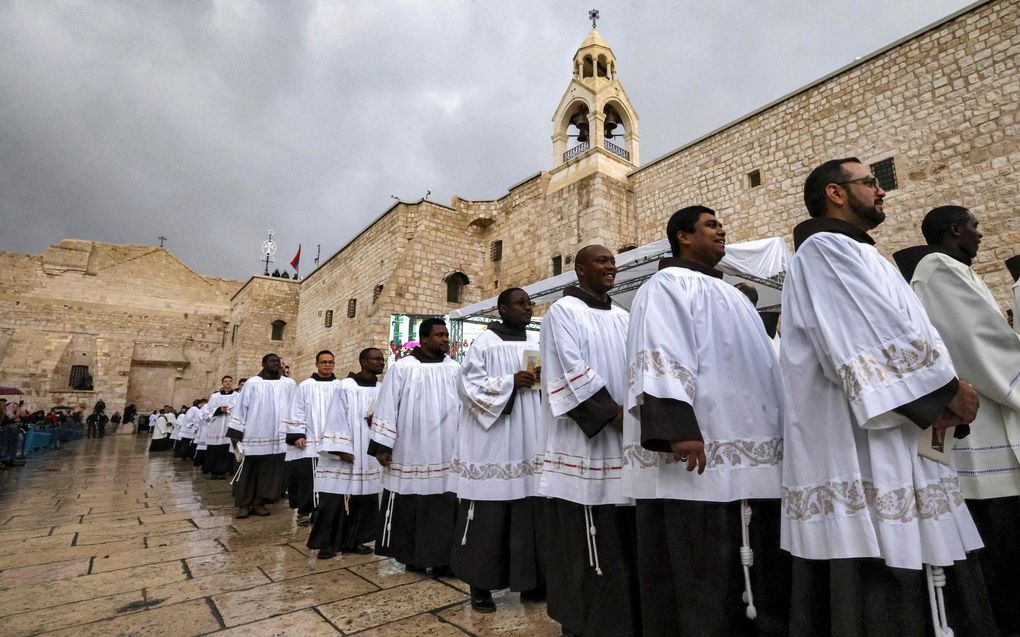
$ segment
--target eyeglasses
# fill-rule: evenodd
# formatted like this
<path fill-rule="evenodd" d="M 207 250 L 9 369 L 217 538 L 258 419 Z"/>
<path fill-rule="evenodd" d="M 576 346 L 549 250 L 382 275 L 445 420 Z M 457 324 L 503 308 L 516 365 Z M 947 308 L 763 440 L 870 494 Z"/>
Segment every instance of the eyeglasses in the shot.
<path fill-rule="evenodd" d="M 872 175 L 856 179 L 838 182 L 833 182 L 838 185 L 846 185 L 854 183 L 859 183 L 876 190 L 881 189 L 881 185 L 878 179 Z"/>

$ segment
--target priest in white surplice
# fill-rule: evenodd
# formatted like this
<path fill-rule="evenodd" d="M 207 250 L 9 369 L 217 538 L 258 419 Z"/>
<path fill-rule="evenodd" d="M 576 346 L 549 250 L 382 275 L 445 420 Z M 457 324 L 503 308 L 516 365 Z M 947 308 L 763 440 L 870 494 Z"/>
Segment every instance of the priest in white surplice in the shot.
<path fill-rule="evenodd" d="M 395 558 L 410 570 L 432 569 L 433 576 L 449 574 L 450 555 L 457 509 L 457 499 L 448 480 L 461 404 L 458 388 L 461 365 L 449 357 L 449 334 L 443 319 L 428 318 L 419 327 L 420 346 L 394 364 L 384 378 L 373 417 L 371 440 L 368 453 L 376 456 L 383 469 L 382 483 L 384 488 L 382 508 L 378 516 L 376 554 Z"/>
<path fill-rule="evenodd" d="M 546 438 L 539 492 L 549 498 L 547 593 L 548 615 L 563 626 L 563 635 L 628 637 L 641 635 L 636 566 L 635 521 L 633 501 L 624 494 L 622 486 L 623 461 L 621 439 L 623 404 L 626 394 L 626 338 L 629 313 L 613 305 L 609 294 L 617 273 L 614 254 L 604 246 L 593 245 L 581 248 L 574 260 L 579 286 L 566 288 L 543 319 L 540 335 L 543 385 L 546 391 Z"/>
<path fill-rule="evenodd" d="M 968 383 L 959 380 L 944 345 L 917 298 L 896 268 L 877 251 L 867 231 L 882 223 L 884 190 L 865 164 L 850 158 L 826 162 L 811 172 L 804 186 L 804 201 L 812 218 L 794 228 L 795 255 L 790 264 L 783 287 L 783 343 L 780 355 L 781 369 L 788 396 L 784 441 L 782 546 L 793 554 L 790 634 L 796 637 L 831 634 L 917 636 L 946 633 L 946 616 L 957 636 L 994 634 L 994 626 L 978 563 L 967 554 L 983 545 L 964 502 L 955 468 L 918 455 L 920 430 L 970 423 L 975 417 L 979 397 Z"/>
<path fill-rule="evenodd" d="M 359 353 L 359 371 L 344 378 L 330 408 L 334 415 L 326 420 L 315 475 L 315 487 L 319 499 L 312 529 L 307 542 L 308 548 L 318 549 L 318 559 L 330 559 L 338 553 L 368 554 L 373 550 L 365 544 L 374 539 L 374 528 L 378 511 L 382 469 L 376 459 L 368 454 L 371 419 L 379 389 L 378 377 L 385 368 L 385 358 L 381 350 L 367 347 Z"/>
<path fill-rule="evenodd" d="M 203 410 L 203 417 L 206 422 L 205 442 L 207 446 L 205 460 L 203 468 L 215 480 L 226 479 L 227 475 L 232 470 L 234 457 L 230 450 L 230 441 L 226 435 L 229 424 L 231 413 L 236 407 L 241 392 L 233 391 L 233 380 L 230 375 L 226 375 L 221 378 L 221 389 L 211 395 Z"/>
<path fill-rule="evenodd" d="M 789 558 L 779 549 L 782 442 L 784 395 L 777 357 L 750 295 L 724 281 L 722 272 L 714 268 L 725 254 L 726 231 L 712 209 L 692 205 L 673 214 L 665 228 L 673 256 L 659 261 L 658 270 L 639 290 L 631 307 L 627 352 L 630 369 L 624 426 L 624 486 L 626 495 L 636 500 L 638 557 L 643 635 L 651 637 L 694 634 L 724 637 L 763 634 L 785 634 L 789 594 Z"/>
<path fill-rule="evenodd" d="M 544 527 L 547 519 L 543 498 L 536 497 L 542 457 L 539 436 L 543 415 L 539 378 L 525 369 L 525 352 L 539 350 L 537 334 L 525 330 L 532 318 L 533 303 L 525 290 L 511 287 L 500 294 L 496 303 L 502 322 L 492 324 L 472 343 L 462 363 L 461 390 L 465 400 L 451 472 L 460 502 L 451 566 L 457 577 L 471 585 L 471 605 L 478 612 L 492 612 L 496 608 L 489 591 L 506 588 L 521 592 L 522 599 L 534 601 L 545 597 Z"/>
<path fill-rule="evenodd" d="M 980 396 L 980 407 L 965 440 L 956 441 L 952 454 L 967 503 L 986 548 L 978 552 L 1000 635 L 1020 634 L 1020 589 L 1015 580 L 1020 572 L 1020 338 L 1008 325 L 992 293 L 970 265 L 977 255 L 982 236 L 976 216 L 962 206 L 942 206 L 929 211 L 920 226 L 927 244 L 896 252 L 894 258 L 921 301 L 948 350 L 959 377 L 973 385 Z"/>
<path fill-rule="evenodd" d="M 323 432 L 329 422 L 338 418 L 337 412 L 332 409 L 332 403 L 340 387 L 340 382 L 334 374 L 335 359 L 331 351 L 323 350 L 316 354 L 315 362 L 316 372 L 297 387 L 289 414 L 284 421 L 284 431 L 287 445 L 284 471 L 290 508 L 297 510 L 297 526 L 308 526 L 311 521 L 311 515 L 315 509 L 315 497 L 314 478 Z"/>
<path fill-rule="evenodd" d="M 150 426 L 152 437 L 149 448 L 149 452 L 167 451 L 173 448 L 173 442 L 171 436 L 172 426 L 166 414 L 172 409 L 168 406 L 164 406 L 155 417 Z"/>
<path fill-rule="evenodd" d="M 237 407 L 232 413 L 227 437 L 244 451 L 239 474 L 232 485 L 237 518 L 245 518 L 249 515 L 265 516 L 271 514 L 264 504 L 277 500 L 280 496 L 283 484 L 283 468 L 285 452 L 285 436 L 282 430 L 283 420 L 290 408 L 296 388 L 295 381 L 282 375 L 282 364 L 278 355 L 272 353 L 263 356 L 261 373 L 248 379 L 242 390 Z"/>

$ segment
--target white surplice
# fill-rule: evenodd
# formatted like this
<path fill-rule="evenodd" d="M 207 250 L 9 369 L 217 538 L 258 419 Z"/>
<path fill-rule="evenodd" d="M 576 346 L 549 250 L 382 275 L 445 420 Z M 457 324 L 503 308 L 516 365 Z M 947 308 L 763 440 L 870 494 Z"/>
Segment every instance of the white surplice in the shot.
<path fill-rule="evenodd" d="M 972 268 L 945 253 L 934 253 L 921 258 L 910 282 L 945 343 L 959 377 L 973 385 L 980 396 L 980 408 L 966 439 L 955 441 L 952 454 L 966 498 L 986 499 L 1020 495 L 1020 337 L 1011 330 L 990 290 Z"/>
<path fill-rule="evenodd" d="M 459 497 L 472 500 L 503 501 L 519 499 L 536 495 L 543 455 L 538 432 L 543 419 L 541 391 L 537 389 L 522 389 L 514 392 L 514 374 L 522 370 L 525 350 L 539 350 L 537 335 L 529 332 L 526 341 L 506 341 L 493 331 L 487 329 L 473 342 L 462 363 L 461 388 L 464 404 L 451 471 L 453 488 Z M 509 415 L 501 414 L 513 394 L 513 404 Z"/>
<path fill-rule="evenodd" d="M 183 419 L 186 415 L 186 411 L 179 416 L 172 412 L 165 414 L 165 415 L 171 430 L 170 438 L 173 440 L 180 440 L 180 432 L 183 425 L 184 424 Z"/>
<path fill-rule="evenodd" d="M 366 453 L 370 439 L 370 431 L 367 419 L 368 411 L 377 398 L 380 385 L 361 386 L 351 377 L 340 380 L 340 389 L 334 396 L 331 411 L 334 415 L 328 420 L 322 435 L 319 458 L 315 473 L 315 491 L 349 495 L 367 495 L 379 493 L 382 489 L 381 479 L 382 469 L 377 460 Z M 354 463 L 345 462 L 329 452 L 351 453 L 354 457 Z"/>
<path fill-rule="evenodd" d="M 819 232 L 806 239 L 792 259 L 783 287 L 783 344 L 780 355 L 781 369 L 788 394 L 784 449 L 782 547 L 796 556 L 809 559 L 880 558 L 891 567 L 919 569 L 925 564 L 948 566 L 982 544 L 965 504 L 955 469 L 917 455 L 918 426 L 892 410 L 923 397 L 951 382 L 957 376 L 945 347 L 913 291 L 895 267 L 872 246 L 833 232 Z"/>
<path fill-rule="evenodd" d="M 1014 331 L 1020 334 L 1020 281 L 1018 281 L 1012 286 L 1013 302 L 1013 327 Z"/>
<path fill-rule="evenodd" d="M 286 445 L 286 462 L 304 458 L 317 458 L 324 430 L 329 422 L 336 419 L 337 415 L 331 408 L 334 398 L 340 388 L 340 381 L 334 378 L 330 380 L 319 380 L 309 378 L 297 386 L 288 415 L 284 419 L 283 434 L 299 434 L 305 436 L 305 448 L 301 449 L 294 445 Z"/>
<path fill-rule="evenodd" d="M 247 380 L 241 392 L 236 409 L 232 411 L 229 428 L 244 433 L 242 442 L 245 456 L 268 455 L 285 453 L 285 437 L 282 430 L 283 419 L 288 414 L 296 388 L 295 382 L 290 378 L 283 376 L 275 380 L 268 380 L 258 376 L 253 376 Z"/>
<path fill-rule="evenodd" d="M 741 292 L 720 278 L 675 265 L 658 271 L 641 287 L 632 304 L 627 349 L 630 368 L 624 427 L 624 487 L 628 497 L 724 502 L 755 498 L 777 499 L 781 496 L 782 438 L 784 392 L 777 357 L 758 313 Z M 704 441 L 707 466 L 703 475 L 687 471 L 687 462 L 675 462 L 671 453 L 650 451 L 641 446 L 640 407 L 646 395 L 683 402 L 692 406 Z"/>
<path fill-rule="evenodd" d="M 207 445 L 218 445 L 229 444 L 230 440 L 225 436 L 230 422 L 231 414 L 236 409 L 241 393 L 240 391 L 233 391 L 226 394 L 219 392 L 213 393 L 203 409 L 203 417 L 206 423 L 205 441 Z M 226 407 L 230 412 L 214 415 L 220 407 Z"/>
<path fill-rule="evenodd" d="M 458 391 L 460 364 L 448 357 L 439 362 L 422 363 L 412 355 L 397 360 L 385 376 L 380 389 L 371 430 L 372 441 L 393 448 L 391 465 L 383 469 L 382 482 L 385 489 L 401 495 L 417 494 L 422 495 L 441 494 L 450 490 L 448 476 L 455 442 L 461 400 Z"/>
<path fill-rule="evenodd" d="M 172 427 L 164 414 L 159 414 L 155 419 L 151 427 L 153 433 L 152 437 L 155 439 L 162 439 L 167 437 L 167 435 L 171 433 Z"/>
<path fill-rule="evenodd" d="M 180 432 L 180 437 L 186 439 L 193 439 L 197 436 L 201 415 L 201 409 L 196 406 L 191 406 L 179 420 L 181 425 Z"/>
<path fill-rule="evenodd" d="M 553 304 L 543 319 L 540 334 L 545 410 L 544 454 L 539 494 L 583 505 L 633 504 L 622 490 L 623 465 L 621 434 L 609 424 L 590 439 L 567 412 L 577 407 L 604 387 L 617 404 L 622 404 L 626 396 L 626 340 L 629 314 L 617 306 L 605 310 L 590 307 L 583 301 L 573 296 L 564 296 Z"/>

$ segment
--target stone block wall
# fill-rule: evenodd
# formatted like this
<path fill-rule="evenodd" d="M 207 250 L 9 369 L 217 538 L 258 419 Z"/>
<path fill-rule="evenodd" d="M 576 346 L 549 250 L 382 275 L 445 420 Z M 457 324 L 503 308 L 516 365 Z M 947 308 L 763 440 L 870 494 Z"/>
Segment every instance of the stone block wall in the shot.
<path fill-rule="evenodd" d="M 249 279 L 230 300 L 230 308 L 214 351 L 210 358 L 216 369 L 210 391 L 219 385 L 219 379 L 226 374 L 233 376 L 235 380 L 257 374 L 261 369 L 261 358 L 268 353 L 276 353 L 290 366 L 293 374 L 298 338 L 298 302 L 300 281 L 257 275 Z M 282 339 L 273 340 L 273 325 L 275 321 L 283 321 Z"/>

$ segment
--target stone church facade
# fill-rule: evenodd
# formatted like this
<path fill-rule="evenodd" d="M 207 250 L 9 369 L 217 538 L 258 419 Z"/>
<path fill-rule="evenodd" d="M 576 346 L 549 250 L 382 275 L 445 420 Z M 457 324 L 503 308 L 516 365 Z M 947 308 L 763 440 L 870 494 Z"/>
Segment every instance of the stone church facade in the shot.
<path fill-rule="evenodd" d="M 826 159 L 853 154 L 871 165 L 888 189 L 886 207 L 890 219 L 874 233 L 885 255 L 922 241 L 918 227 L 925 212 L 936 205 L 955 202 L 976 211 L 985 237 L 976 266 L 1005 308 L 1011 282 L 1002 260 L 1020 251 L 1019 178 L 1013 166 L 1020 163 L 1020 3 L 1006 0 L 977 4 L 651 162 L 640 164 L 639 114 L 625 93 L 614 53 L 596 30 L 587 35 L 571 62 L 569 81 L 552 119 L 550 167 L 509 188 L 504 197 L 483 201 L 454 198 L 449 206 L 425 200 L 397 203 L 301 282 L 256 276 L 244 284 L 198 276 L 181 264 L 167 269 L 181 280 L 149 287 L 150 302 L 134 305 L 137 285 L 100 293 L 102 276 L 46 271 L 46 252 L 32 277 L 11 274 L 12 263 L 0 275 L 18 279 L 17 286 L 0 300 L 0 384 L 27 384 L 44 405 L 62 396 L 56 369 L 39 362 L 75 356 L 81 328 L 95 333 L 80 349 L 106 363 L 113 376 L 103 382 L 117 405 L 141 391 L 205 394 L 223 373 L 251 375 L 264 352 L 277 351 L 285 356 L 298 380 L 311 374 L 315 352 L 330 348 L 338 358 L 338 374 L 354 367 L 357 352 L 365 346 L 387 347 L 394 315 L 444 315 L 458 307 L 572 268 L 571 257 L 583 245 L 599 242 L 619 251 L 662 238 L 667 216 L 682 206 L 700 202 L 719 211 L 733 242 L 771 236 L 790 237 L 793 226 L 806 217 L 801 197 L 802 182 L 811 168 Z M 30 301 L 70 275 L 79 299 L 98 298 L 94 323 L 52 321 L 68 297 L 55 293 L 49 302 Z M 164 249 L 93 244 L 96 251 L 151 250 L 140 262 L 173 259 Z M 41 257 L 3 254 L 17 267 Z M 143 324 L 144 309 L 164 324 L 159 330 Z M 159 350 L 150 331 L 163 337 Z M 184 299 L 206 299 L 192 307 Z M 144 406 L 166 400 L 152 397 Z"/>

